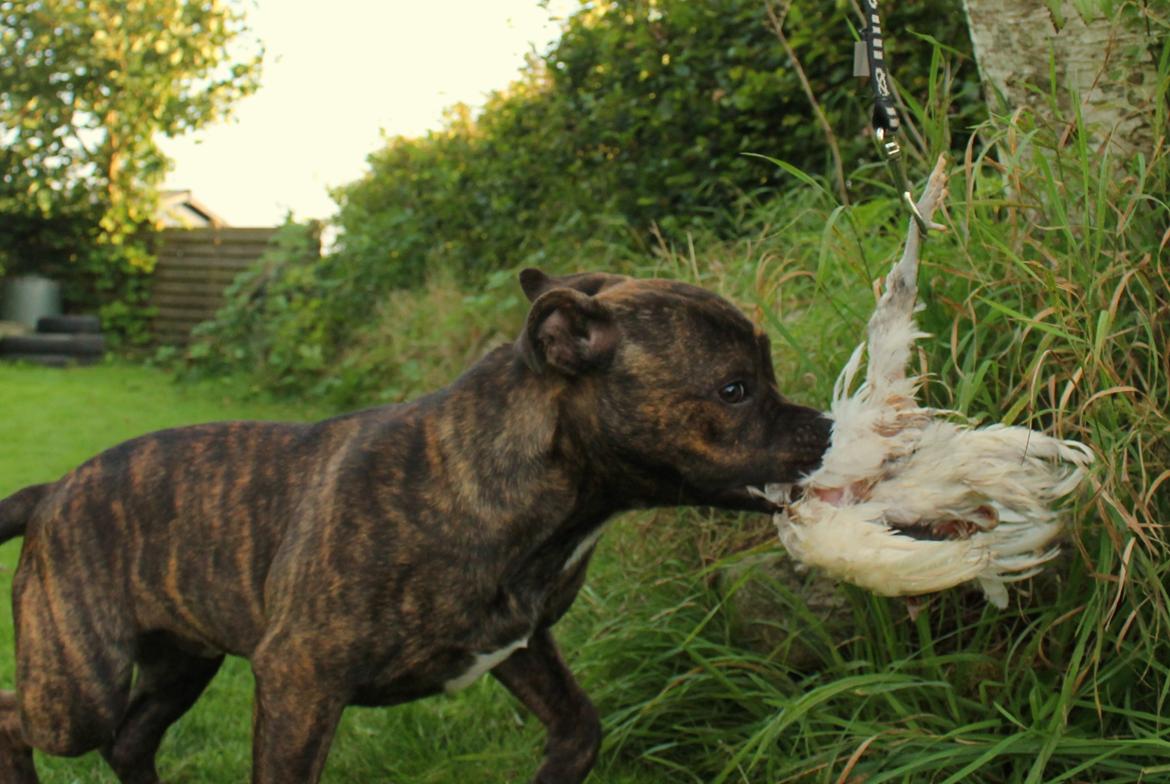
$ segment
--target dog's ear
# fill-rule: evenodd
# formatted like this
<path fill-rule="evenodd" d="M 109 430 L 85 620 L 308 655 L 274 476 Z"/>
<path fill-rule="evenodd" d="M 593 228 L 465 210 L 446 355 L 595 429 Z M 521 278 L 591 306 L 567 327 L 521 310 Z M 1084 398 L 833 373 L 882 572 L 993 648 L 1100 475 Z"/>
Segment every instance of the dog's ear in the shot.
<path fill-rule="evenodd" d="M 521 287 L 530 302 L 534 302 L 543 294 L 555 288 L 569 288 L 591 296 L 609 287 L 630 280 L 627 276 L 598 272 L 579 273 L 557 277 L 550 276 L 537 268 L 525 268 L 519 275 Z"/>
<path fill-rule="evenodd" d="M 618 341 L 619 332 L 612 314 L 593 297 L 571 288 L 553 288 L 538 296 L 530 310 L 523 332 L 518 342 L 518 349 L 528 365 L 538 373 L 550 368 L 564 375 L 575 376 L 593 369 L 606 366 L 611 360 Z"/>
<path fill-rule="evenodd" d="M 552 280 L 548 275 L 541 270 L 534 268 L 526 268 L 521 271 L 519 275 L 519 279 L 522 290 L 530 302 L 534 302 L 546 289 L 550 287 Z"/>

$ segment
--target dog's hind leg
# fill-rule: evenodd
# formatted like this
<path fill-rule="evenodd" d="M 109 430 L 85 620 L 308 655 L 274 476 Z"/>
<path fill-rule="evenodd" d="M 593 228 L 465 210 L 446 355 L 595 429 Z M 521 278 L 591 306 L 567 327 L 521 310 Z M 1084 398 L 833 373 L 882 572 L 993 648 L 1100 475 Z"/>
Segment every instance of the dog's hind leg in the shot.
<path fill-rule="evenodd" d="M 67 564 L 55 570 L 51 560 L 35 557 L 27 540 L 13 584 L 17 697 L 20 725 L 25 743 L 39 750 L 59 756 L 76 756 L 101 747 L 113 736 L 125 712 L 132 679 L 132 645 L 123 602 L 114 601 L 98 580 L 87 579 L 95 573 Z"/>
<path fill-rule="evenodd" d="M 143 641 L 138 650 L 136 664 L 138 669 L 128 708 L 112 742 L 102 749 L 103 756 L 124 784 L 158 784 L 159 780 L 155 766 L 155 756 L 167 729 L 193 705 L 218 670 L 223 660 L 222 656 L 208 658 L 194 655 L 179 649 L 168 641 L 155 637 Z"/>
<path fill-rule="evenodd" d="M 492 674 L 499 680 L 547 727 L 548 735 L 544 760 L 534 779 L 535 784 L 577 784 L 585 779 L 595 763 L 601 740 L 601 726 L 595 709 L 562 660 L 548 629 L 543 629 L 533 637 L 527 648 L 519 650 L 493 670 Z"/>
<path fill-rule="evenodd" d="M 34 766 L 32 749 L 24 740 L 21 730 L 15 692 L 0 692 L 0 781 L 16 784 L 37 784 L 38 780 Z"/>

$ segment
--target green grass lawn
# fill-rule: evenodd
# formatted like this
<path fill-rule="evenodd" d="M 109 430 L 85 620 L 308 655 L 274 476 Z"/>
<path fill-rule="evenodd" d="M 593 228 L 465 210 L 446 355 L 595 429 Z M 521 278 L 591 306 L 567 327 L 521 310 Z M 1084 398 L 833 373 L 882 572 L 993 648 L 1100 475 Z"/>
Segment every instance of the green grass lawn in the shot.
<path fill-rule="evenodd" d="M 310 407 L 240 401 L 228 387 L 207 383 L 193 386 L 175 385 L 165 373 L 153 369 L 116 365 L 60 370 L 0 364 L 0 497 L 31 483 L 53 480 L 104 448 L 149 430 L 198 422 L 240 418 L 307 419 L 327 413 Z M 457 697 L 441 697 L 391 709 L 350 709 L 334 743 L 325 779 L 330 782 L 379 782 L 528 781 L 540 757 L 544 732 L 499 685 L 486 678 Z M 247 781 L 250 762 L 251 673 L 245 661 L 230 659 L 195 708 L 170 730 L 160 755 L 160 774 L 171 784 Z M 95 752 L 78 759 L 38 758 L 38 768 L 47 784 L 117 782 Z M 0 681 L 6 689 L 12 685 L 11 615 L 7 609 L 0 613 Z M 21 542 L 17 540 L 0 547 L 0 589 L 7 598 Z M 671 780 L 632 770 L 608 770 L 594 780 L 625 784 Z"/>

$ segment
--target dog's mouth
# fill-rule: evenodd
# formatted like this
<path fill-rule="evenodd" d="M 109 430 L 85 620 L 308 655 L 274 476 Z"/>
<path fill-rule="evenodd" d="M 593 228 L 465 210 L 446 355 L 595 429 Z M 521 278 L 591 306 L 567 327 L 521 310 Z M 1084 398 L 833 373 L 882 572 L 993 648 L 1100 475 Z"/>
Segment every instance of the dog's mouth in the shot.
<path fill-rule="evenodd" d="M 788 502 L 775 493 L 773 499 L 765 495 L 762 490 L 756 487 L 740 486 L 708 491 L 699 496 L 698 504 L 734 511 L 741 511 L 771 514 L 781 511 Z"/>

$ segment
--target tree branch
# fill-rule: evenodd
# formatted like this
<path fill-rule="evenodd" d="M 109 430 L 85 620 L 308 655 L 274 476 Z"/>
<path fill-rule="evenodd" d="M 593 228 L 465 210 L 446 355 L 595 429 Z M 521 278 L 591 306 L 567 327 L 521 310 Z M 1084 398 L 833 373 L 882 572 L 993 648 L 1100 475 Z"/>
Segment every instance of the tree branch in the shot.
<path fill-rule="evenodd" d="M 785 51 L 797 75 L 803 90 L 813 110 L 814 115 L 824 134 L 832 155 L 838 192 L 842 204 L 848 205 L 850 202 L 846 186 L 843 165 L 837 138 L 813 91 L 803 68 L 794 50 L 783 31 L 783 24 L 791 4 L 791 0 L 780 0 L 775 4 L 780 8 L 778 13 L 772 0 L 765 0 L 765 8 L 772 29 Z"/>

